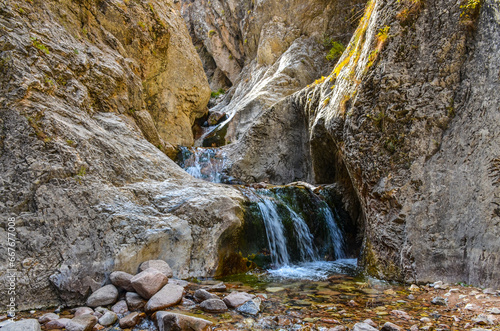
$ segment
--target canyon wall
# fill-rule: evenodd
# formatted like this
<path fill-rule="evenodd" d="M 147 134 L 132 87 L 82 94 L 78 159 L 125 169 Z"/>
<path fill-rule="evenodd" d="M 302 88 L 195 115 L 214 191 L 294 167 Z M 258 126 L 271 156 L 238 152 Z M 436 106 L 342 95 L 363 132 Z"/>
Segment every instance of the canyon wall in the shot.
<path fill-rule="evenodd" d="M 7 269 L 7 218 L 15 217 L 16 253 L 16 308 L 23 309 L 62 304 L 79 305 L 94 290 L 106 282 L 110 271 L 119 270 L 135 273 L 141 261 L 159 258 L 168 261 L 177 277 L 203 276 L 213 274 L 218 266 L 218 253 L 222 235 L 242 223 L 241 194 L 232 188 L 196 180 L 189 176 L 163 153 L 169 144 L 192 142 L 191 125 L 195 118 L 205 113 L 210 90 L 199 59 L 178 11 L 170 1 L 33 1 L 0 1 L 0 204 L 2 255 L 0 266 L 0 279 L 6 285 Z M 0 301 L 5 308 L 9 298 L 6 294 Z"/>

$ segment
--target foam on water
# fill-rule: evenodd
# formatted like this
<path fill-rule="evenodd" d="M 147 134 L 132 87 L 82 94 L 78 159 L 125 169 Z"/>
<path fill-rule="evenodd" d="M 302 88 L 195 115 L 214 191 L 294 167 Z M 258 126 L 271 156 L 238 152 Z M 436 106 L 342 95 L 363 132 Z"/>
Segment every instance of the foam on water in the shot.
<path fill-rule="evenodd" d="M 292 279 L 315 280 L 324 280 L 333 274 L 353 274 L 357 273 L 357 259 L 340 259 L 335 261 L 320 261 L 304 262 L 294 265 L 286 265 L 276 269 L 271 269 L 267 271 L 271 277 L 282 279 Z"/>

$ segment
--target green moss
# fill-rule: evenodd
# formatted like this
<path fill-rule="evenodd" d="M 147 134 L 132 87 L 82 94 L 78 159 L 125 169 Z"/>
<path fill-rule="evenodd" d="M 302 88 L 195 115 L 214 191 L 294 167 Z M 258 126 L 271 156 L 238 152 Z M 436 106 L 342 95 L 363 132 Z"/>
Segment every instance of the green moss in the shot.
<path fill-rule="evenodd" d="M 331 43 L 331 47 L 327 55 L 326 56 L 326 60 L 329 61 L 333 61 L 339 58 L 345 50 L 345 46 L 342 43 L 334 41 L 332 42 Z"/>
<path fill-rule="evenodd" d="M 225 93 L 225 90 L 222 88 L 220 88 L 220 89 L 216 91 L 212 91 L 211 94 L 211 98 L 216 98 Z"/>
<path fill-rule="evenodd" d="M 210 38 L 216 34 L 216 31 L 214 30 L 209 30 L 208 35 L 209 39 Z"/>
<path fill-rule="evenodd" d="M 31 37 L 32 46 L 33 46 L 39 50 L 46 54 L 48 54 L 50 53 L 48 48 L 35 37 Z"/>

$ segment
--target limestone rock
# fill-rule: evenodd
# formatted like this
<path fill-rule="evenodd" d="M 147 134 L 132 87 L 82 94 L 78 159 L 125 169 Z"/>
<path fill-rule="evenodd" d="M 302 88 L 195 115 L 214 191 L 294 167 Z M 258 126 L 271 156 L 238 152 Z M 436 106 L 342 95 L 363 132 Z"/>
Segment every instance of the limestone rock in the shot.
<path fill-rule="evenodd" d="M 110 284 L 103 287 L 97 290 L 91 294 L 87 300 L 87 305 L 90 307 L 94 307 L 103 306 L 115 303 L 118 297 L 118 291 L 115 286 Z"/>
<path fill-rule="evenodd" d="M 249 315 L 254 316 L 258 315 L 261 309 L 261 299 L 259 298 L 255 298 L 253 299 L 248 301 L 236 308 L 237 311 L 245 315 Z"/>
<path fill-rule="evenodd" d="M 223 299 L 227 306 L 231 308 L 236 308 L 242 305 L 246 302 L 254 298 L 256 296 L 247 293 L 245 292 L 238 292 L 234 291 L 236 292 L 232 292 Z"/>
<path fill-rule="evenodd" d="M 143 314 L 136 312 L 132 312 L 119 320 L 119 324 L 122 329 L 131 328 L 138 324 L 143 317 Z"/>
<path fill-rule="evenodd" d="M 59 318 L 61 319 L 53 320 L 45 324 L 46 329 L 64 329 L 69 321 L 71 320 L 67 318 Z"/>
<path fill-rule="evenodd" d="M 59 319 L 59 315 L 58 315 L 54 313 L 47 313 L 38 318 L 38 321 L 42 324 L 44 324 L 53 320 L 55 320 Z"/>
<path fill-rule="evenodd" d="M 160 271 L 154 268 L 148 268 L 136 275 L 131 279 L 131 284 L 137 293 L 146 299 L 150 298 L 160 290 L 164 285 L 168 283 L 168 279 L 166 275 Z"/>
<path fill-rule="evenodd" d="M 202 302 L 209 299 L 219 299 L 219 297 L 218 296 L 207 291 L 203 289 L 199 289 L 194 292 L 194 297 L 198 302 Z"/>
<path fill-rule="evenodd" d="M 178 330 L 208 331 L 213 326 L 212 322 L 199 318 L 194 317 L 181 314 L 167 312 L 163 311 L 156 312 L 156 320 L 159 330 L 159 331 Z"/>
<path fill-rule="evenodd" d="M 127 303 L 125 300 L 121 300 L 111 307 L 111 309 L 112 311 L 117 314 L 123 314 L 127 312 L 128 312 L 128 308 Z"/>
<path fill-rule="evenodd" d="M 14 323 L 9 324 L 2 327 L 2 331 L 41 331 L 41 327 L 38 321 L 34 319 L 24 319 L 26 320 L 21 320 Z"/>
<path fill-rule="evenodd" d="M 112 284 L 119 288 L 122 288 L 127 291 L 134 291 L 134 289 L 131 284 L 131 282 L 130 282 L 133 277 L 134 276 L 130 274 L 125 272 L 119 271 L 115 271 L 110 274 L 110 280 Z"/>
<path fill-rule="evenodd" d="M 75 317 L 66 323 L 65 329 L 68 331 L 91 331 L 93 327 L 97 324 L 98 318 L 92 315 L 86 314 L 76 317 Z"/>
<path fill-rule="evenodd" d="M 95 311 L 91 308 L 87 307 L 80 307 L 75 310 L 74 315 L 76 317 L 81 316 L 87 314 L 93 314 L 94 312 Z"/>
<path fill-rule="evenodd" d="M 218 299 L 208 299 L 203 301 L 200 305 L 200 307 L 203 311 L 211 313 L 222 313 L 228 311 L 228 309 L 225 303 L 221 300 L 217 298 Z"/>
<path fill-rule="evenodd" d="M 140 295 L 134 292 L 127 292 L 125 298 L 126 298 L 126 302 L 129 310 L 134 311 L 142 310 L 146 304 L 147 301 L 143 299 Z"/>
<path fill-rule="evenodd" d="M 102 325 L 103 326 L 110 326 L 114 324 L 118 319 L 118 317 L 116 313 L 111 311 L 107 311 L 103 316 L 99 318 L 98 323 Z"/>
<path fill-rule="evenodd" d="M 156 311 L 176 305 L 181 302 L 184 291 L 183 287 L 177 285 L 173 285 L 167 284 L 148 301 L 146 305 L 145 309 L 147 313 L 152 313 Z"/>
<path fill-rule="evenodd" d="M 377 329 L 373 327 L 368 324 L 364 323 L 357 323 L 353 326 L 352 331 L 378 331 Z"/>
<path fill-rule="evenodd" d="M 140 265 L 139 269 L 140 271 L 144 271 L 148 269 L 149 268 L 153 268 L 163 273 L 166 277 L 170 278 L 173 276 L 173 272 L 168 263 L 162 260 L 151 260 L 144 262 Z"/>

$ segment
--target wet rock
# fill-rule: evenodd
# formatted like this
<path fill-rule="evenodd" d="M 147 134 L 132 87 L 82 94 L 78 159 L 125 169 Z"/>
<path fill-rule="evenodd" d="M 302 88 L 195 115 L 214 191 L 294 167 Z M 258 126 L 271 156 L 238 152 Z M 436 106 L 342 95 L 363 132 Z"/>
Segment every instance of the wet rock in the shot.
<path fill-rule="evenodd" d="M 134 291 L 134 289 L 132 285 L 131 284 L 131 280 L 134 276 L 130 274 L 125 272 L 119 271 L 115 271 L 110 274 L 110 279 L 111 283 L 117 287 L 122 288 L 127 291 Z"/>
<path fill-rule="evenodd" d="M 198 302 L 202 302 L 209 299 L 221 299 L 216 295 L 211 293 L 203 289 L 199 289 L 194 292 L 194 297 Z"/>
<path fill-rule="evenodd" d="M 59 315 L 52 313 L 47 313 L 38 318 L 38 321 L 42 324 L 44 324 L 53 320 L 55 320 L 59 319 Z"/>
<path fill-rule="evenodd" d="M 154 268 L 149 268 L 136 275 L 131 279 L 131 283 L 136 292 L 145 299 L 149 299 L 161 289 L 168 283 L 168 279 L 166 275 L 160 271 Z"/>
<path fill-rule="evenodd" d="M 149 268 L 153 268 L 159 271 L 165 275 L 166 277 L 170 278 L 173 276 L 173 272 L 171 268 L 168 264 L 168 263 L 162 260 L 151 260 L 144 262 L 139 267 L 140 271 L 144 271 L 148 269 Z"/>
<path fill-rule="evenodd" d="M 157 293 L 148 301 L 145 308 L 147 313 L 152 313 L 159 310 L 169 307 L 173 306 L 181 302 L 184 290 L 182 286 L 174 285 L 167 284 Z"/>
<path fill-rule="evenodd" d="M 204 301 L 200 304 L 200 307 L 203 311 L 211 313 L 222 313 L 228 311 L 228 309 L 225 303 L 221 300 L 217 298 L 218 299 L 208 299 Z"/>
<path fill-rule="evenodd" d="M 226 296 L 223 300 L 229 308 L 236 308 L 242 305 L 246 302 L 250 300 L 256 296 L 249 294 L 245 292 L 231 292 L 230 294 Z"/>
<path fill-rule="evenodd" d="M 181 305 L 184 306 L 192 306 L 196 304 L 195 302 L 189 299 L 185 298 L 183 298 L 181 302 Z"/>
<path fill-rule="evenodd" d="M 353 326 L 352 331 L 378 331 L 377 329 L 373 327 L 368 324 L 364 323 L 357 323 Z"/>
<path fill-rule="evenodd" d="M 485 325 L 491 325 L 495 324 L 496 319 L 491 315 L 480 314 L 472 319 L 472 322 L 473 320 L 474 324 Z"/>
<path fill-rule="evenodd" d="M 100 319 L 99 317 L 98 323 L 104 326 L 110 326 L 114 324 L 118 319 L 118 317 L 116 313 L 112 311 L 107 311 Z"/>
<path fill-rule="evenodd" d="M 45 328 L 48 330 L 53 329 L 64 329 L 69 321 L 71 320 L 67 318 L 59 318 L 61 319 L 53 320 L 45 324 Z"/>
<path fill-rule="evenodd" d="M 226 285 L 222 282 L 221 282 L 217 284 L 216 284 L 206 287 L 205 286 L 205 290 L 209 291 L 210 292 L 225 292 L 227 289 Z"/>
<path fill-rule="evenodd" d="M 122 329 L 131 328 L 138 324 L 142 319 L 144 315 L 138 312 L 133 312 L 119 320 L 119 324 Z"/>
<path fill-rule="evenodd" d="M 386 322 L 383 326 L 380 331 L 403 331 L 403 328 L 400 327 L 390 322 Z"/>
<path fill-rule="evenodd" d="M 2 331 L 41 331 L 41 327 L 39 322 L 37 320 L 33 319 L 24 319 L 26 320 L 21 320 L 14 323 L 11 323 L 1 328 Z"/>
<path fill-rule="evenodd" d="M 115 303 L 118 297 L 118 291 L 115 286 L 110 284 L 103 287 L 97 290 L 91 294 L 87 300 L 87 306 L 92 307 L 103 306 Z"/>
<path fill-rule="evenodd" d="M 159 330 L 159 331 L 178 330 L 204 331 L 208 331 L 213 324 L 213 323 L 207 320 L 181 314 L 167 312 L 163 311 L 156 312 L 156 320 Z"/>
<path fill-rule="evenodd" d="M 407 313 L 403 311 L 399 310 L 394 310 L 390 312 L 390 314 L 398 318 L 407 320 L 411 320 L 411 316 Z"/>
<path fill-rule="evenodd" d="M 447 303 L 446 299 L 438 296 L 439 297 L 434 297 L 431 301 L 432 304 L 437 305 L 446 306 L 447 304 Z"/>
<path fill-rule="evenodd" d="M 209 126 L 212 126 L 217 124 L 226 118 L 226 113 L 217 111 L 213 111 L 212 113 L 211 111 L 207 121 Z"/>
<path fill-rule="evenodd" d="M 142 310 L 146 304 L 147 301 L 143 299 L 140 295 L 134 292 L 127 292 L 125 296 L 126 303 L 129 310 L 134 311 L 138 310 Z"/>
<path fill-rule="evenodd" d="M 255 298 L 253 299 L 248 301 L 243 304 L 236 309 L 241 314 L 254 316 L 258 315 L 261 309 L 261 299 L 259 298 Z"/>
<path fill-rule="evenodd" d="M 121 300 L 111 307 L 111 309 L 112 311 L 117 314 L 123 314 L 127 312 L 128 312 L 128 308 L 127 304 L 125 300 Z"/>
<path fill-rule="evenodd" d="M 76 309 L 74 313 L 74 317 L 83 316 L 81 315 L 89 314 L 93 314 L 94 312 L 94 310 L 88 307 L 80 307 Z"/>
<path fill-rule="evenodd" d="M 94 315 L 85 314 L 74 318 L 67 322 L 65 329 L 68 331 L 91 331 L 93 327 L 97 324 L 98 319 Z"/>

